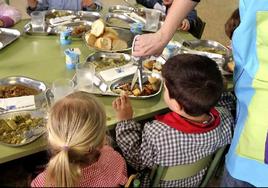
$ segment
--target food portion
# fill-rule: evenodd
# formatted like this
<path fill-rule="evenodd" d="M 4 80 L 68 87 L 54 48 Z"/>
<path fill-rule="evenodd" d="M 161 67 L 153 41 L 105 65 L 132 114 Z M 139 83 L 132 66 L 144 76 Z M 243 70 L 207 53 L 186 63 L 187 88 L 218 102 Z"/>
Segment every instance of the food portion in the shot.
<path fill-rule="evenodd" d="M 129 60 L 128 62 L 122 54 L 119 58 L 113 58 L 101 57 L 100 59 L 89 62 L 92 63 L 96 66 L 95 67 L 96 72 L 97 72 L 108 69 L 122 66 L 128 63 L 129 63 Z"/>
<path fill-rule="evenodd" d="M 113 92 L 114 92 L 121 95 L 122 94 L 127 93 L 128 95 L 141 96 L 147 96 L 152 95 L 158 92 L 160 88 L 161 82 L 162 81 L 158 78 L 149 76 L 147 82 L 146 80 L 144 84 L 143 82 L 143 88 L 142 92 L 139 88 L 138 83 L 135 83 L 135 84 L 132 90 L 131 89 L 131 81 L 129 82 L 123 82 L 117 85 L 113 90 Z"/>
<path fill-rule="evenodd" d="M 41 91 L 33 88 L 18 84 L 13 84 L 15 85 L 4 85 L 0 86 L 0 98 L 6 98 L 15 97 L 26 96 L 33 95 L 37 95 L 41 93 Z"/>
<path fill-rule="evenodd" d="M 33 118 L 30 114 L 26 114 L 24 115 L 16 115 L 15 117 L 7 119 L 0 119 L 0 141 L 9 144 L 22 144 L 24 143 L 32 136 L 31 133 L 32 130 L 44 125 L 44 118 L 34 117 Z"/>
<path fill-rule="evenodd" d="M 206 52 L 219 54 L 222 55 L 226 55 L 226 51 L 221 49 L 218 49 L 214 47 L 209 47 L 199 46 L 194 48 L 193 49 L 193 50 L 202 51 Z"/>
<path fill-rule="evenodd" d="M 162 68 L 162 64 L 159 62 L 155 60 L 151 60 L 150 59 L 143 61 L 143 67 L 149 70 L 150 71 L 157 72 L 161 72 Z"/>
<path fill-rule="evenodd" d="M 59 11 L 56 11 L 49 13 L 44 17 L 47 19 L 53 19 L 59 17 L 69 16 L 73 14 L 72 13 L 64 11 L 63 11 L 57 10 Z"/>
<path fill-rule="evenodd" d="M 92 26 L 91 31 L 86 33 L 85 35 L 85 39 L 87 43 L 89 46 L 97 48 L 101 50 L 107 51 L 116 50 L 114 51 L 126 49 L 128 47 L 127 42 L 121 39 L 117 31 L 112 28 L 108 27 L 106 27 L 103 21 L 103 20 L 100 19 L 93 22 Z"/>
<path fill-rule="evenodd" d="M 234 61 L 231 61 L 227 63 L 227 70 L 231 72 L 235 72 L 234 71 L 235 64 Z"/>
<path fill-rule="evenodd" d="M 80 36 L 87 31 L 88 31 L 88 28 L 84 25 L 81 25 L 73 27 L 73 29 L 71 35 L 74 36 Z"/>

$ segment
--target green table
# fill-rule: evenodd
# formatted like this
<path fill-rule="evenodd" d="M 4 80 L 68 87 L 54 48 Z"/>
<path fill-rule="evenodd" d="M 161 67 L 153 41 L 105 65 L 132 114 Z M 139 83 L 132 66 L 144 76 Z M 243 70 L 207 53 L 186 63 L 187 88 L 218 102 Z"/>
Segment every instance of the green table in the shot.
<path fill-rule="evenodd" d="M 59 36 L 34 36 L 23 34 L 20 38 L 0 51 L 0 73 L 1 77 L 14 76 L 24 76 L 45 82 L 49 86 L 55 79 L 62 78 L 72 78 L 75 71 L 66 69 L 65 64 L 65 59 L 64 50 L 67 48 L 74 48 L 76 47 L 80 49 L 82 54 L 80 59 L 83 63 L 88 55 L 92 53 L 84 43 L 82 40 L 74 40 L 71 45 L 63 46 L 59 45 Z M 131 100 L 134 108 L 134 118 L 137 120 L 143 120 L 152 117 L 156 114 L 165 112 L 167 108 L 162 98 L 162 94 L 145 100 Z M 46 149 L 46 139 L 42 137 L 32 143 L 21 147 L 16 147 L 16 148 L 0 145 L 0 164 L 9 161 L 29 155 L 33 154 Z M 104 104 L 106 109 L 107 115 L 110 119 L 107 123 L 108 129 L 113 129 L 116 123 L 115 114 L 111 105 L 111 103 L 116 97 L 100 96 L 98 97 Z M 175 38 L 194 39 L 191 35 L 187 33 L 177 33 Z M 30 20 L 21 20 L 15 27 L 22 32 L 24 25 Z M 122 0 L 113 0 L 104 5 L 109 6 L 113 4 L 124 4 Z M 108 11 L 105 6 L 103 12 Z"/>

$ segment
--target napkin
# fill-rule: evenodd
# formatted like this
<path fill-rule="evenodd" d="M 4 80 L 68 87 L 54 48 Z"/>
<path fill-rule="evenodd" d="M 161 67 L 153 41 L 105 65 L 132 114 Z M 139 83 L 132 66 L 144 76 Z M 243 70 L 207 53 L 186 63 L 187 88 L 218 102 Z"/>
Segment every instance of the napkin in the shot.
<path fill-rule="evenodd" d="M 105 82 L 110 81 L 127 76 L 133 74 L 134 74 L 137 69 L 137 66 L 135 66 L 131 64 L 129 65 L 130 64 L 126 65 L 110 69 L 102 71 L 99 72 L 100 76 L 102 77 Z"/>
<path fill-rule="evenodd" d="M 35 103 L 35 99 L 33 95 L 29 95 L 31 96 L 14 97 L 12 98 L 6 98 L 0 99 L 0 108 L 4 109 L 6 110 L 2 111 L 0 109 L 0 113 L 11 112 L 11 111 L 26 110 L 32 110 L 36 108 Z"/>

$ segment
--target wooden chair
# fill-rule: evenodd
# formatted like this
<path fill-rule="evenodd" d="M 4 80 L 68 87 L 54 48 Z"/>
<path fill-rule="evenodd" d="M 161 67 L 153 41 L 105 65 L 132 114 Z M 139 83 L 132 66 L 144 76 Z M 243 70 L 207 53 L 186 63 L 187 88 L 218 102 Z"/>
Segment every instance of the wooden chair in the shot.
<path fill-rule="evenodd" d="M 193 176 L 206 167 L 209 166 L 206 174 L 203 180 L 200 185 L 200 187 L 206 187 L 206 186 L 211 178 L 215 173 L 225 153 L 226 146 L 225 146 L 215 151 L 217 152 L 213 154 L 201 159 L 198 161 L 194 163 L 190 164 L 167 167 L 159 166 L 152 171 L 151 176 L 151 186 L 154 187 L 159 187 L 159 184 L 161 180 L 167 181 L 178 180 Z"/>

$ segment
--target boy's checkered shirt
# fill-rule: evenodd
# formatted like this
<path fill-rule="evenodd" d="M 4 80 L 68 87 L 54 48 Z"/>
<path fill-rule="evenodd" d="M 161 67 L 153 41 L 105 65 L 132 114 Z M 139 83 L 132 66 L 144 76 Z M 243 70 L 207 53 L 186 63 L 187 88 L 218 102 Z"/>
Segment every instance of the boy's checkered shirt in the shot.
<path fill-rule="evenodd" d="M 192 163 L 213 153 L 219 148 L 230 143 L 232 136 L 232 131 L 234 123 L 233 118 L 229 111 L 225 108 L 221 107 L 215 108 L 219 112 L 221 121 L 219 126 L 209 132 L 196 134 L 184 133 L 168 126 L 163 123 L 156 120 L 147 123 L 143 126 L 132 120 L 121 121 L 117 124 L 116 131 L 116 140 L 118 145 L 122 151 L 127 162 L 137 170 L 144 170 L 148 168 L 151 169 L 154 165 L 169 166 Z M 172 186 L 198 186 L 200 183 L 207 169 L 203 169 L 196 175 L 192 177 L 180 180 L 172 181 L 161 181 L 160 185 L 168 187 Z M 148 174 L 146 174 L 142 184 L 149 186 Z"/>

